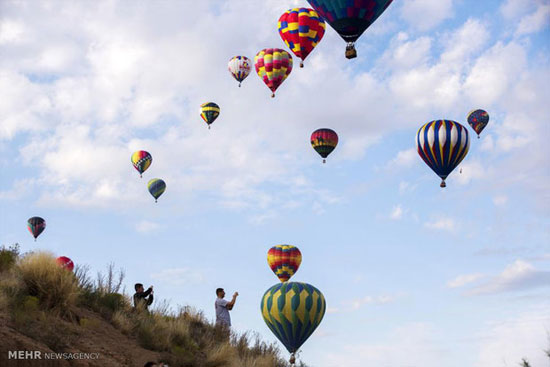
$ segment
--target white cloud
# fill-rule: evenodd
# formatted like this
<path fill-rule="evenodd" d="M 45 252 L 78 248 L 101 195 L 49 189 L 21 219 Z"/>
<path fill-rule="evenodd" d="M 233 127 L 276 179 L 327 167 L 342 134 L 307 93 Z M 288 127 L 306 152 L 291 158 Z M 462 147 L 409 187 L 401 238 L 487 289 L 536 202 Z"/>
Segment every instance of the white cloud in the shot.
<path fill-rule="evenodd" d="M 534 0 L 508 0 L 501 6 L 500 10 L 504 17 L 510 19 L 517 18 L 530 11 L 534 6 L 536 2 L 540 2 L 540 0 L 532 1 Z"/>
<path fill-rule="evenodd" d="M 419 322 L 412 322 L 392 329 L 386 337 L 379 336 L 376 343 L 365 343 L 349 344 L 337 355 L 331 350 L 325 360 L 327 366 L 365 367 L 363 366 L 444 366 L 446 360 L 444 351 L 439 349 L 436 345 L 438 334 L 432 325 Z"/>
<path fill-rule="evenodd" d="M 425 227 L 430 229 L 437 230 L 453 232 L 456 230 L 458 225 L 454 219 L 447 217 L 437 217 L 425 223 L 424 224 Z"/>
<path fill-rule="evenodd" d="M 412 26 L 420 30 L 425 31 L 434 28 L 446 19 L 451 17 L 453 14 L 453 0 L 408 0 L 403 3 L 401 14 L 401 17 Z"/>
<path fill-rule="evenodd" d="M 400 205 L 398 205 L 394 207 L 390 215 L 390 218 L 393 220 L 398 220 L 402 218 L 404 211 Z"/>
<path fill-rule="evenodd" d="M 420 159 L 417 152 L 415 148 L 399 151 L 395 157 L 387 164 L 387 168 L 391 168 L 410 167 L 414 165 Z"/>
<path fill-rule="evenodd" d="M 513 291 L 519 291 L 550 286 L 550 271 L 537 269 L 531 264 L 522 260 L 517 260 L 512 264 L 508 265 L 499 275 L 491 277 L 487 282 L 478 285 L 472 288 L 468 293 L 473 295 L 490 294 Z"/>
<path fill-rule="evenodd" d="M 544 4 L 539 6 L 535 12 L 522 18 L 517 28 L 516 35 L 524 35 L 538 32 L 548 25 L 550 22 L 550 4 Z"/>
<path fill-rule="evenodd" d="M 454 279 L 450 281 L 447 283 L 447 287 L 452 288 L 459 288 L 476 281 L 484 277 L 485 275 L 480 273 L 476 273 L 474 274 L 467 274 L 458 276 Z"/>
<path fill-rule="evenodd" d="M 493 197 L 493 202 L 495 206 L 505 206 L 508 201 L 508 197 L 505 195 L 501 195 Z"/>
<path fill-rule="evenodd" d="M 544 351 L 548 349 L 550 322 L 550 317 L 548 313 L 549 304 L 544 304 L 537 307 L 535 307 L 516 316 L 502 321 L 496 321 L 490 324 L 483 326 L 479 334 L 480 341 L 479 353 L 475 367 L 490 367 L 517 366 L 521 362 L 522 358 L 526 358 L 529 362 L 531 366 L 544 366 L 548 364 L 548 356 L 546 356 Z"/>
<path fill-rule="evenodd" d="M 151 278 L 157 280 L 162 283 L 174 286 L 182 286 L 200 284 L 204 283 L 205 277 L 203 273 L 186 267 L 184 268 L 164 269 L 159 272 L 151 274 Z"/>
<path fill-rule="evenodd" d="M 161 228 L 161 225 L 158 223 L 146 220 L 141 220 L 140 222 L 136 223 L 135 227 L 136 231 L 143 233 L 148 233 L 153 232 Z"/>
<path fill-rule="evenodd" d="M 366 296 L 362 298 L 352 300 L 349 304 L 352 310 L 357 310 L 361 308 L 366 305 L 382 305 L 390 303 L 395 301 L 396 296 L 388 295 L 382 295 L 378 296 Z"/>

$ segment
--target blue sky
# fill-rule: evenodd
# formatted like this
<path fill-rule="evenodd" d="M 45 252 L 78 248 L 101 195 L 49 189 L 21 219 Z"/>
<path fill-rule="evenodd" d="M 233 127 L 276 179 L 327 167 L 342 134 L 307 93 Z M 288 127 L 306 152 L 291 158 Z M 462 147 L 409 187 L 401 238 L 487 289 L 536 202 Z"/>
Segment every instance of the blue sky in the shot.
<path fill-rule="evenodd" d="M 39 2 L 5 1 L 0 4 L 0 240 L 2 244 L 20 243 L 24 251 L 42 249 L 70 257 L 78 264 L 88 264 L 95 273 L 111 262 L 125 269 L 128 292 L 135 281 L 155 285 L 156 295 L 176 305 L 193 305 L 213 318 L 214 289 L 220 286 L 241 294 L 232 316 L 237 331 L 253 330 L 275 342 L 258 309 L 263 292 L 278 281 L 267 266 L 266 251 L 275 244 L 290 243 L 302 249 L 303 263 L 294 280 L 312 283 L 325 294 L 328 310 L 320 327 L 302 348 L 302 359 L 314 367 L 358 366 L 489 367 L 512 366 L 526 356 L 534 366 L 544 365 L 550 327 L 550 203 L 549 92 L 550 60 L 549 40 L 550 2 L 542 0 L 471 1 L 443 0 L 395 1 L 357 43 L 358 59 L 344 59 L 344 43 L 330 27 L 302 70 L 296 66 L 274 98 L 256 75 L 251 74 L 240 89 L 227 71 L 226 63 L 234 54 L 252 57 L 263 47 L 285 47 L 276 30 L 277 18 L 289 7 L 308 6 L 307 1 L 268 1 L 260 8 L 255 1 L 162 1 Z M 465 124 L 466 113 L 475 108 L 485 108 L 492 117 L 480 140 L 472 139 L 469 154 L 442 191 L 438 179 L 414 151 L 416 129 L 432 119 L 449 118 Z M 318 127 L 331 127 L 340 134 L 340 143 L 325 166 L 309 145 L 309 134 Z M 132 151 L 144 148 L 154 156 L 152 165 L 141 180 L 129 162 Z M 207 100 L 219 103 L 222 113 L 209 131 L 198 115 L 198 106 Z M 24 222 L 36 214 L 45 218 L 48 226 L 35 244 Z M 164 178 L 168 188 L 156 205 L 146 189 L 146 182 L 153 177 Z"/>

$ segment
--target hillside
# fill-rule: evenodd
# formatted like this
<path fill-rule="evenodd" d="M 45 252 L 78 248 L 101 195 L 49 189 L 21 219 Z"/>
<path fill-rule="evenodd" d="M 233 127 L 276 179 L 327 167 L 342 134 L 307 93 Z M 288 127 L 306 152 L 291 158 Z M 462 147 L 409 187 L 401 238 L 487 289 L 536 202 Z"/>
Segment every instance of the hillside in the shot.
<path fill-rule="evenodd" d="M 119 293 L 125 273 L 114 271 L 114 266 L 109 266 L 105 274 L 100 274 L 94 281 L 88 274 L 88 268 L 76 268 L 74 273 L 57 264 L 53 255 L 45 252 L 39 252 L 21 255 L 16 245 L 0 248 L 0 341 L 0 366 L 143 366 L 147 361 L 162 362 L 170 366 L 193 367 L 287 367 L 288 363 L 282 358 L 277 348 L 247 334 L 239 335 L 233 333 L 229 335 L 223 330 L 209 323 L 200 312 L 186 306 L 173 313 L 167 304 L 151 311 L 137 310 L 131 306 L 129 296 Z"/>

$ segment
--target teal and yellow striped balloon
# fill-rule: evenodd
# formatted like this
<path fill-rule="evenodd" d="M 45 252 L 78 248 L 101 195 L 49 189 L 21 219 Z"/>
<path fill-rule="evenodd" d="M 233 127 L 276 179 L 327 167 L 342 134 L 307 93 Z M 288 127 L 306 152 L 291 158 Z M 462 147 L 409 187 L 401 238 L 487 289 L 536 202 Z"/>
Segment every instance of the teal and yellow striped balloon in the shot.
<path fill-rule="evenodd" d="M 157 200 L 164 192 L 166 188 L 166 186 L 165 182 L 161 179 L 153 178 L 155 179 L 151 179 L 148 183 L 148 189 L 151 194 L 155 199 L 155 203 Z"/>
<path fill-rule="evenodd" d="M 266 291 L 261 302 L 261 310 L 263 318 L 267 325 L 275 335 L 283 344 L 290 353 L 294 354 L 312 334 L 321 322 L 324 316 L 326 308 L 326 303 L 323 294 L 315 287 L 306 283 L 296 282 L 286 282 L 275 285 Z"/>

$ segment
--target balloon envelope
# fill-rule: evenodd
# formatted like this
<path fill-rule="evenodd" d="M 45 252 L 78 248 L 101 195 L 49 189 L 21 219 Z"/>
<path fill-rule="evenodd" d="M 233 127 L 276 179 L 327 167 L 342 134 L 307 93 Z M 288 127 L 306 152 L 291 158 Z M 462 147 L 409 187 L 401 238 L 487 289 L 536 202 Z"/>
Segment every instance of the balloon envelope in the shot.
<path fill-rule="evenodd" d="M 279 278 L 281 282 L 286 282 L 293 276 L 300 266 L 302 259 L 301 251 L 296 247 L 292 245 L 275 245 L 268 252 L 267 258 L 268 264 L 277 277 Z"/>
<path fill-rule="evenodd" d="M 209 126 L 217 119 L 220 113 L 220 108 L 216 103 L 212 102 L 209 102 L 202 104 L 200 108 L 200 115 L 201 117 L 207 124 Z"/>
<path fill-rule="evenodd" d="M 28 219 L 27 226 L 29 231 L 33 236 L 36 239 L 44 230 L 46 226 L 46 223 L 44 219 L 40 217 L 32 217 Z"/>
<path fill-rule="evenodd" d="M 261 50 L 255 57 L 255 68 L 258 75 L 270 90 L 272 90 L 272 97 L 274 97 L 277 89 L 286 79 L 292 70 L 293 63 L 292 56 L 287 52 L 281 49 L 275 48 Z"/>
<path fill-rule="evenodd" d="M 288 10 L 280 16 L 278 23 L 278 30 L 281 37 L 289 49 L 299 58 L 303 61 L 312 51 L 320 41 L 324 34 L 326 25 L 324 21 L 315 10 L 307 8 L 295 8 Z M 300 66 L 304 66 L 302 62 Z"/>
<path fill-rule="evenodd" d="M 69 271 L 73 271 L 74 267 L 74 265 L 73 261 L 69 258 L 65 256 L 61 256 L 56 259 L 57 264 L 62 267 L 68 270 Z"/>
<path fill-rule="evenodd" d="M 449 120 L 434 120 L 422 126 L 417 133 L 416 142 L 417 152 L 424 161 L 442 180 L 441 187 L 445 187 L 445 180 L 450 173 L 458 166 L 468 153 L 470 141 L 467 128 L 457 122 Z"/>
<path fill-rule="evenodd" d="M 140 176 L 149 168 L 152 162 L 152 156 L 146 151 L 140 150 L 135 152 L 134 152 L 131 157 L 131 161 L 134 167 L 140 174 Z"/>
<path fill-rule="evenodd" d="M 165 182 L 161 179 L 153 178 L 155 179 L 151 179 L 148 183 L 148 189 L 151 195 L 155 198 L 155 203 L 159 197 L 163 194 L 166 188 L 166 186 Z"/>
<path fill-rule="evenodd" d="M 468 115 L 467 120 L 470 126 L 472 127 L 479 137 L 480 134 L 484 129 L 487 125 L 489 121 L 489 114 L 485 111 L 481 109 L 476 109 L 478 110 L 471 111 Z"/>
<path fill-rule="evenodd" d="M 241 83 L 250 73 L 252 65 L 250 59 L 244 56 L 234 56 L 228 63 L 228 69 L 232 76 L 239 82 L 240 87 Z"/>
<path fill-rule="evenodd" d="M 306 283 L 294 282 L 285 282 L 273 286 L 267 290 L 262 298 L 261 305 L 261 310 L 263 318 L 267 325 L 274 334 L 283 344 L 290 353 L 295 353 L 312 334 L 321 322 L 324 316 L 326 308 L 326 303 L 323 294 L 315 287 Z"/>
<path fill-rule="evenodd" d="M 319 155 L 323 158 L 327 158 L 330 153 L 334 150 L 338 143 L 338 135 L 334 130 L 326 128 L 322 128 L 317 130 L 312 133 L 310 140 L 312 146 Z"/>
<path fill-rule="evenodd" d="M 367 28 L 371 26 L 386 9 L 391 4 L 393 0 L 308 0 L 308 2 L 317 13 L 328 22 L 331 26 L 345 41 L 349 43 L 352 50 L 354 51 L 353 44 L 363 33 Z M 346 52 L 347 58 L 354 58 L 355 54 L 350 55 Z"/>

